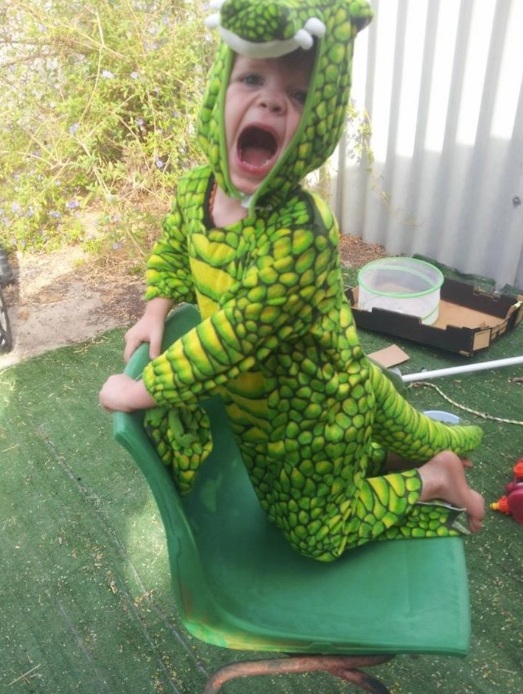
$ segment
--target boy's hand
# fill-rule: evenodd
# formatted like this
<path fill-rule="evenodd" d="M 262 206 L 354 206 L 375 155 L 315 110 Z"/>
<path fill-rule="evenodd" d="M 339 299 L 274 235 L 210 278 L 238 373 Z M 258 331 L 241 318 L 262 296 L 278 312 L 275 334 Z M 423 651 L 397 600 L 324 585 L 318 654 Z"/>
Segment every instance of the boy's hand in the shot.
<path fill-rule="evenodd" d="M 160 355 L 164 328 L 164 321 L 151 319 L 144 315 L 135 325 L 126 332 L 125 337 L 124 361 L 127 363 L 134 352 L 143 342 L 149 342 L 149 355 L 152 360 Z"/>
<path fill-rule="evenodd" d="M 154 407 L 156 403 L 146 390 L 143 380 L 137 381 L 125 374 L 117 374 L 109 377 L 101 389 L 99 396 L 100 405 L 105 409 L 111 412 L 116 411 L 131 412 L 136 410 Z"/>
<path fill-rule="evenodd" d="M 138 347 L 143 343 L 150 343 L 149 354 L 151 359 L 158 357 L 162 351 L 162 340 L 163 336 L 165 319 L 173 305 L 173 301 L 159 297 L 149 300 L 143 316 L 137 323 L 126 332 L 125 337 L 124 361 L 127 362 Z"/>

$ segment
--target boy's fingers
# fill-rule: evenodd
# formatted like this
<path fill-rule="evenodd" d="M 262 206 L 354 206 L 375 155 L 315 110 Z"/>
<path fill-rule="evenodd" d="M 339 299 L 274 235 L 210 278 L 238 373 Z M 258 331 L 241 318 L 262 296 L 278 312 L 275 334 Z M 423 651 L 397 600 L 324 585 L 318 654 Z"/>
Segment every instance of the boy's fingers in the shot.
<path fill-rule="evenodd" d="M 136 339 L 132 339 L 127 341 L 125 346 L 123 358 L 126 363 L 128 362 L 132 355 L 134 353 L 141 343 L 141 341 Z"/>
<path fill-rule="evenodd" d="M 162 329 L 158 330 L 151 334 L 150 338 L 150 342 L 149 355 L 151 359 L 157 358 L 162 352 L 163 326 L 162 324 Z"/>

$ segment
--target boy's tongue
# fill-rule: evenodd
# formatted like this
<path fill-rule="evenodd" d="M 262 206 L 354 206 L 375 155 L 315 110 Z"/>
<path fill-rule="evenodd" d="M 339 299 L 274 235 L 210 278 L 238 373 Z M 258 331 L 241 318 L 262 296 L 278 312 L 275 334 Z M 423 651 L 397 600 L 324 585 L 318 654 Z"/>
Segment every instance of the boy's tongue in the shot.
<path fill-rule="evenodd" d="M 251 167 L 260 168 L 267 164 L 273 157 L 277 149 L 277 145 L 274 136 L 269 132 L 257 127 L 248 128 L 240 137 L 239 148 L 239 153 L 241 161 Z"/>
<path fill-rule="evenodd" d="M 262 167 L 271 158 L 271 154 L 267 149 L 260 147 L 251 146 L 243 149 L 242 152 L 242 161 L 247 164 L 254 167 Z"/>

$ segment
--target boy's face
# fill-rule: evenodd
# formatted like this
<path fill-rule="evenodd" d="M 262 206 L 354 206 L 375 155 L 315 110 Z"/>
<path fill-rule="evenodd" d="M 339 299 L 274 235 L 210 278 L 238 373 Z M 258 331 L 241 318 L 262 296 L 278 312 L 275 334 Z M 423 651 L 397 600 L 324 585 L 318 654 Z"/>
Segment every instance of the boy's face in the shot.
<path fill-rule="evenodd" d="M 300 51 L 277 59 L 252 59 L 240 55 L 236 56 L 225 100 L 225 127 L 230 179 L 239 191 L 249 195 L 253 194 L 278 160 L 290 142 L 300 121 L 307 93 L 313 58 L 313 51 Z"/>

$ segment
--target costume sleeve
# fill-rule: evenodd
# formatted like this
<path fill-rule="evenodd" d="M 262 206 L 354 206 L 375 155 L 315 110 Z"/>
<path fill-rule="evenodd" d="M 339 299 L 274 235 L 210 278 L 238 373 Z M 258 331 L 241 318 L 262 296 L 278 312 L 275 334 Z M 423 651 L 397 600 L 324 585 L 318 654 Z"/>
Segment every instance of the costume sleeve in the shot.
<path fill-rule="evenodd" d="M 143 374 L 144 382 L 149 392 L 159 405 L 192 405 L 219 386 L 247 371 L 259 368 L 259 363 L 267 358 L 283 343 L 292 342 L 311 329 L 323 301 L 332 302 L 332 296 L 339 293 L 339 275 L 337 246 L 322 228 L 317 234 L 312 228 L 280 229 L 271 236 L 271 240 L 260 244 L 256 258 L 222 298 L 219 310 L 177 341 L 163 354 L 148 365 Z"/>
<path fill-rule="evenodd" d="M 479 427 L 470 425 L 447 425 L 433 420 L 417 410 L 399 394 L 390 380 L 373 364 L 369 361 L 371 378 L 376 401 L 373 440 L 386 449 L 413 461 L 425 461 L 444 450 L 451 450 L 461 457 L 465 457 L 481 443 L 483 432 Z"/>
<path fill-rule="evenodd" d="M 162 225 L 162 235 L 155 244 L 146 269 L 146 279 L 147 285 L 145 295 L 146 300 L 158 297 L 171 299 L 177 304 L 184 302 L 195 303 L 195 295 L 188 257 L 186 232 L 182 213 L 179 204 L 175 202 L 170 213 L 165 216 Z"/>

